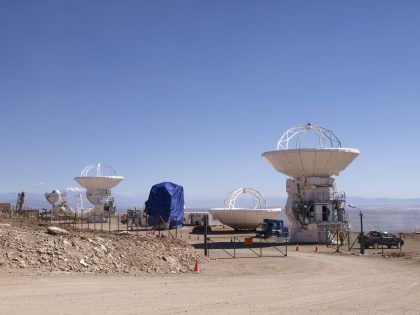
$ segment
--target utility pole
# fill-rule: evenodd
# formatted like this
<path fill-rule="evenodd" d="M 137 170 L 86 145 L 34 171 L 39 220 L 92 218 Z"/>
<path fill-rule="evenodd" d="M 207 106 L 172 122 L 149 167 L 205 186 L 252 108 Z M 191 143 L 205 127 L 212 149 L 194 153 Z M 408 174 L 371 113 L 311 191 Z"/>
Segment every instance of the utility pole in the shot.
<path fill-rule="evenodd" d="M 349 204 L 349 207 L 354 208 L 358 210 L 359 210 L 360 222 L 360 232 L 359 236 L 360 246 L 360 252 L 363 256 L 365 252 L 365 243 L 363 227 L 363 215 L 361 209 L 357 207 L 352 204 Z"/>
<path fill-rule="evenodd" d="M 207 258 L 208 254 L 208 245 L 207 240 L 208 220 L 208 215 L 205 215 L 204 218 L 204 254 Z"/>
<path fill-rule="evenodd" d="M 363 215 L 361 211 L 360 211 L 359 215 L 360 215 L 360 248 L 360 252 L 363 256 L 364 255 L 365 249 L 365 243 L 363 227 Z"/>

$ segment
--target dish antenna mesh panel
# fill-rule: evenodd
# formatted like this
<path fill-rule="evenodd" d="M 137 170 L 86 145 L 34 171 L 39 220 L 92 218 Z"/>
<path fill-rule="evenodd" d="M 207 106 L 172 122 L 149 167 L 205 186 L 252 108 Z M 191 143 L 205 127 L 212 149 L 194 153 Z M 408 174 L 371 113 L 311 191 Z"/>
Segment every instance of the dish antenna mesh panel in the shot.
<path fill-rule="evenodd" d="M 295 127 L 288 129 L 282 136 L 279 140 L 277 146 L 277 150 L 297 149 L 301 148 L 302 143 L 305 133 L 309 131 L 314 132 L 318 136 L 319 146 L 320 149 L 331 148 L 341 148 L 341 142 L 335 135 L 331 130 L 324 128 L 320 126 L 308 123 L 308 124 Z"/>
<path fill-rule="evenodd" d="M 237 198 L 242 194 L 250 194 L 254 202 L 253 210 L 254 209 L 265 209 L 266 207 L 266 201 L 262 194 L 259 192 L 251 188 L 239 188 L 235 190 L 230 192 L 225 200 L 225 209 L 236 209 L 236 206 L 235 206 Z"/>
<path fill-rule="evenodd" d="M 83 169 L 81 173 L 81 177 L 87 177 L 92 176 L 88 174 L 93 170 L 96 171 L 96 177 L 109 176 L 117 176 L 117 172 L 115 170 L 111 165 L 103 163 L 94 163 L 88 165 Z"/>

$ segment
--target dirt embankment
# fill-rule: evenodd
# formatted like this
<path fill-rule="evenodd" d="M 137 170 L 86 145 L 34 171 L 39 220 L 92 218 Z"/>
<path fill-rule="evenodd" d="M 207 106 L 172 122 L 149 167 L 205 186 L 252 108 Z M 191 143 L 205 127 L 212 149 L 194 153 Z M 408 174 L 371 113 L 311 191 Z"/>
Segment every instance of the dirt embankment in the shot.
<path fill-rule="evenodd" d="M 193 270 L 195 261 L 199 256 L 195 249 L 184 241 L 151 235 L 143 236 L 126 234 L 118 235 L 88 231 L 68 230 L 68 232 L 61 235 L 52 235 L 47 233 L 47 227 L 31 221 L 1 217 L 0 222 L 0 268 L 21 268 L 36 269 L 44 271 L 59 271 L 105 273 L 131 273 L 138 274 L 145 273 L 168 274 L 187 273 Z"/>

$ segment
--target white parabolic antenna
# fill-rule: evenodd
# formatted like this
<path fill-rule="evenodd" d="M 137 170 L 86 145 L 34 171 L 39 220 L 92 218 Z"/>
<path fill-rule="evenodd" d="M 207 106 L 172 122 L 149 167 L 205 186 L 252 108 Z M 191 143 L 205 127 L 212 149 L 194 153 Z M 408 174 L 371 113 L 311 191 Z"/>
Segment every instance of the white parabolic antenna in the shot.
<path fill-rule="evenodd" d="M 112 166 L 107 164 L 101 163 L 95 163 L 87 166 L 83 169 L 80 176 L 74 179 L 83 187 L 89 190 L 111 189 L 117 185 L 123 180 L 123 176 L 117 176 L 116 172 Z"/>
<path fill-rule="evenodd" d="M 329 241 L 326 231 L 341 230 L 349 230 L 349 225 L 347 215 L 345 211 L 345 204 L 346 200 L 345 193 L 337 191 L 335 180 L 332 176 L 337 175 L 346 169 L 360 153 L 358 149 L 352 148 L 342 148 L 341 142 L 331 130 L 312 124 L 308 124 L 288 129 L 278 141 L 276 151 L 263 152 L 262 156 L 279 172 L 291 177 L 286 180 L 286 190 L 288 197 L 285 208 L 285 212 L 292 225 L 290 236 L 290 241 L 321 242 Z M 312 136 L 313 142 L 308 145 L 308 141 L 304 143 L 305 137 Z"/>
<path fill-rule="evenodd" d="M 95 163 L 87 166 L 83 169 L 80 176 L 74 178 L 78 183 L 86 189 L 86 198 L 95 206 L 93 212 L 99 214 L 104 211 L 104 206 L 115 209 L 111 192 L 111 189 L 117 185 L 123 180 L 123 176 L 118 176 L 114 168 L 110 165 L 102 163 Z"/>
<path fill-rule="evenodd" d="M 70 206 L 68 202 L 67 195 L 65 192 L 61 192 L 58 190 L 54 190 L 50 193 L 45 193 L 45 197 L 48 202 L 52 205 L 51 213 L 55 215 L 60 215 L 64 214 L 71 215 L 73 214 L 73 210 Z"/>
<path fill-rule="evenodd" d="M 256 229 L 261 223 L 262 225 L 264 219 L 278 219 L 281 209 L 277 208 L 268 209 L 266 206 L 266 201 L 261 193 L 251 188 L 239 188 L 231 192 L 230 192 L 225 200 L 225 208 L 213 208 L 208 211 L 223 224 L 231 227 L 235 229 Z M 248 194 L 252 197 L 254 204 L 252 208 L 236 207 L 237 198 L 242 194 Z"/>
<path fill-rule="evenodd" d="M 288 129 L 279 140 L 277 146 L 277 150 L 263 153 L 262 156 L 279 172 L 294 178 L 305 176 L 309 177 L 313 176 L 326 177 L 334 175 L 339 175 L 340 172 L 347 168 L 360 153 L 358 149 L 350 148 L 342 148 L 340 141 L 331 130 L 316 125 L 308 124 Z M 318 137 L 319 144 L 319 148 L 300 148 L 306 132 L 309 131 L 315 132 Z"/>
<path fill-rule="evenodd" d="M 64 201 L 64 199 L 65 195 L 64 195 L 58 190 L 54 190 L 50 193 L 45 193 L 45 197 L 48 202 L 53 206 L 57 206 Z"/>

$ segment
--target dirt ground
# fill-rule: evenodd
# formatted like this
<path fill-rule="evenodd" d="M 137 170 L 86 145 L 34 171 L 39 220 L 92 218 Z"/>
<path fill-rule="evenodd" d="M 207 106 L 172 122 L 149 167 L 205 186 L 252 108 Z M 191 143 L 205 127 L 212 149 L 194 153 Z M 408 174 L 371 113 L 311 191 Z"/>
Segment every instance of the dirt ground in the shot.
<path fill-rule="evenodd" d="M 282 313 L 293 314 L 321 313 L 328 314 L 420 314 L 420 263 L 417 259 L 395 258 L 389 259 L 372 256 L 359 256 L 317 253 L 311 251 L 312 245 L 297 252 L 290 252 L 287 257 L 271 257 L 232 259 L 215 259 L 201 265 L 200 273 L 192 274 L 166 275 L 143 275 L 139 276 L 65 273 L 42 273 L 34 274 L 25 270 L 2 270 L 0 276 L 0 313 L 9 314 L 111 314 L 195 314 L 199 313 L 212 314 L 277 314 Z"/>
<path fill-rule="evenodd" d="M 178 314 L 182 313 L 231 314 L 276 314 L 280 313 L 297 314 L 321 312 L 325 314 L 419 314 L 420 264 L 416 261 L 388 260 L 368 257 L 330 255 L 300 252 L 293 252 L 286 258 L 224 259 L 215 260 L 205 264 L 199 274 L 167 276 L 125 276 L 73 274 L 31 274 L 20 272 L 3 273 L 0 277 L 1 311 L 5 314 L 85 314 Z"/>
<path fill-rule="evenodd" d="M 201 261 L 199 273 L 161 274 L 87 273 L 8 268 L 0 268 L 0 314 L 186 314 L 277 314 L 281 313 L 294 314 L 320 313 L 327 314 L 420 314 L 420 239 L 406 237 L 406 243 L 401 252 L 397 249 L 373 250 L 367 250 L 365 256 L 342 249 L 338 254 L 335 248 L 319 246 L 316 253 L 314 245 L 299 245 L 299 251 L 295 251 L 295 245 L 289 246 L 287 258 L 271 248 L 263 248 L 263 257 L 259 257 L 248 249 L 239 250 L 236 255 L 243 258 L 233 259 L 222 250 L 210 250 L 210 261 Z M 195 236 L 189 240 L 185 233 L 182 238 L 192 243 L 199 243 Z"/>

